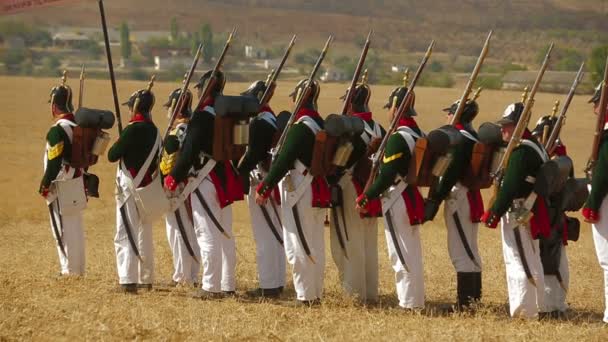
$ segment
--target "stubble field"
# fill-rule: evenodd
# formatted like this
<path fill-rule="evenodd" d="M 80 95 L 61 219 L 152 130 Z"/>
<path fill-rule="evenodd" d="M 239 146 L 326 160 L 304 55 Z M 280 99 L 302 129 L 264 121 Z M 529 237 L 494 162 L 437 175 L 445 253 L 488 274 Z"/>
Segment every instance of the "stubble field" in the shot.
<path fill-rule="evenodd" d="M 114 292 L 117 282 L 114 252 L 115 214 L 113 192 L 115 165 L 109 164 L 105 158 L 90 170 L 101 177 L 101 200 L 91 199 L 85 214 L 87 273 L 83 278 L 59 278 L 57 254 L 48 221 L 45 205 L 37 190 L 42 171 L 44 137 L 52 121 L 47 103 L 49 90 L 59 80 L 3 77 L 0 81 L 2 117 L 0 124 L 0 154 L 2 161 L 0 180 L 0 340 L 33 339 L 37 340 L 130 339 L 197 340 L 424 340 L 578 340 L 604 341 L 608 339 L 608 328 L 600 322 L 604 306 L 602 273 L 596 259 L 589 225 L 583 223 L 580 241 L 568 245 L 571 283 L 568 301 L 572 309 L 567 321 L 530 322 L 510 319 L 506 308 L 507 294 L 499 231 L 482 228 L 479 236 L 483 263 L 483 308 L 474 315 L 444 314 L 439 308 L 454 301 L 455 293 L 455 274 L 447 254 L 446 231 L 441 220 L 425 224 L 422 233 L 427 310 L 420 314 L 406 313 L 399 309 L 394 289 L 393 272 L 388 263 L 383 227 L 379 223 L 380 300 L 377 305 L 363 307 L 342 293 L 336 269 L 327 249 L 325 296 L 322 306 L 315 308 L 294 308 L 294 294 L 290 273 L 286 292 L 280 300 L 260 302 L 247 299 L 242 295 L 245 290 L 257 287 L 255 248 L 246 207 L 242 201 L 234 206 L 234 231 L 237 247 L 237 298 L 203 302 L 189 297 L 193 289 L 166 289 L 160 286 L 154 291 L 133 296 Z M 563 137 L 575 162 L 575 170 L 580 174 L 588 155 L 594 121 L 586 96 L 577 96 L 573 101 Z M 442 110 L 460 95 L 461 90 L 420 88 L 417 92 L 418 121 L 423 130 L 428 131 L 444 123 Z M 154 227 L 156 284 L 168 283 L 172 272 L 171 256 L 163 223 L 159 222 Z M 508 104 L 520 98 L 520 92 L 484 91 L 479 100 L 481 113 L 476 125 L 499 116 Z M 112 109 L 109 81 L 87 81 L 84 100 L 85 106 Z M 322 115 L 341 109 L 338 97 L 343 94 L 346 84 L 322 85 L 320 108 Z M 157 83 L 154 89 L 157 96 L 154 118 L 158 126 L 165 128 L 167 112 L 160 106 L 177 84 Z M 387 86 L 374 86 L 371 107 L 380 123 L 388 123 L 382 108 L 391 89 Z M 277 110 L 289 109 L 287 94 L 292 90 L 293 82 L 281 82 L 271 105 Z M 533 121 L 550 110 L 554 101 L 564 95 L 538 94 Z M 134 91 L 145 86 L 145 82 L 122 81 L 118 84 L 121 102 Z M 227 83 L 225 94 L 236 94 L 249 85 Z M 78 87 L 75 77 L 70 83 L 76 92 Z M 123 123 L 127 113 L 123 107 Z"/>

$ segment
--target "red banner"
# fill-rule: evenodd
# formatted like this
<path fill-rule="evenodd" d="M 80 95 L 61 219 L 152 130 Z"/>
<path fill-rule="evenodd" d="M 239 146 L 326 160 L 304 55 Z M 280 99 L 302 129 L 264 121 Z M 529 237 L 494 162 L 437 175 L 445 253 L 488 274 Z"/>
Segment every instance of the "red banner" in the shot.
<path fill-rule="evenodd" d="M 0 0 L 0 15 L 7 15 L 38 8 L 45 6 L 52 5 L 61 4 L 74 1 L 75 0 Z"/>

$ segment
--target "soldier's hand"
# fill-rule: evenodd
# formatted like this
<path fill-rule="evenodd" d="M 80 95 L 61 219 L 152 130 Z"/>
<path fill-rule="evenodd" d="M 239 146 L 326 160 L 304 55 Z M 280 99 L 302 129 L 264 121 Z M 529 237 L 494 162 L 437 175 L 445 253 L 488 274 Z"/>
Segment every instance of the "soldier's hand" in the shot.
<path fill-rule="evenodd" d="M 260 205 L 261 206 L 266 204 L 267 200 L 267 198 L 266 198 L 257 192 L 256 192 L 255 196 L 255 200 L 256 204 Z"/>
<path fill-rule="evenodd" d="M 367 206 L 368 202 L 369 202 L 367 197 L 365 194 L 361 194 L 356 200 L 356 207 L 355 207 L 358 212 L 363 215 L 368 213 L 368 209 Z"/>
<path fill-rule="evenodd" d="M 582 210 L 582 214 L 586 223 L 596 223 L 599 221 L 600 217 L 599 213 L 596 211 L 590 208 L 583 208 Z"/>
<path fill-rule="evenodd" d="M 481 218 L 481 221 L 489 228 L 496 228 L 500 220 L 500 217 L 494 213 L 490 211 L 486 211 Z"/>
<path fill-rule="evenodd" d="M 48 197 L 49 193 L 49 188 L 47 187 L 41 187 L 39 190 L 39 194 L 44 198 L 46 199 Z"/>

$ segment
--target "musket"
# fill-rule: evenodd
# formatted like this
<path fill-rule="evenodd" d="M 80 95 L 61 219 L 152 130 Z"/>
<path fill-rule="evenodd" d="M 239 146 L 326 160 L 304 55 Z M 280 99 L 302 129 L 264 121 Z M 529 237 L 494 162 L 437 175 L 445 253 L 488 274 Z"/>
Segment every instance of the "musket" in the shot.
<path fill-rule="evenodd" d="M 370 30 L 367 37 L 366 41 L 360 55 L 359 60 L 357 65 L 352 79 L 346 95 L 341 113 L 344 115 L 346 114 L 352 98 L 354 95 L 356 86 L 362 72 L 363 66 L 365 62 L 371 41 L 370 39 L 373 32 L 373 30 Z"/>
<path fill-rule="evenodd" d="M 163 141 L 165 141 L 170 132 L 178 113 L 180 112 L 185 98 L 185 94 L 188 88 L 195 70 L 198 64 L 203 47 L 202 42 L 198 47 L 194 59 L 188 72 L 183 83 L 178 99 L 173 107 L 171 115 L 169 119 L 168 125 L 163 137 Z"/>
<path fill-rule="evenodd" d="M 293 36 L 277 68 L 271 72 L 270 76 L 266 83 L 266 89 L 260 101 L 260 107 L 264 106 L 268 103 L 275 88 L 278 77 L 282 70 L 287 59 L 288 58 L 295 43 L 297 35 L 293 35 Z"/>
<path fill-rule="evenodd" d="M 490 31 L 474 68 L 465 87 L 465 89 L 460 99 L 456 110 L 453 116 L 452 116 L 450 124 L 454 126 L 459 123 L 470 93 L 475 82 L 479 74 L 482 65 L 488 53 L 490 40 L 493 33 L 493 31 Z"/>
<path fill-rule="evenodd" d="M 222 66 L 228 50 L 237 31 L 237 27 L 235 27 L 230 34 L 226 42 L 222 52 L 217 61 L 212 71 L 210 78 L 206 84 L 198 103 L 195 108 L 198 109 L 202 104 L 205 99 L 209 96 L 211 92 L 214 88 L 217 81 L 217 74 L 219 70 Z"/>
<path fill-rule="evenodd" d="M 518 146 L 530 120 L 531 110 L 533 108 L 535 100 L 535 95 L 538 90 L 543 77 L 548 65 L 554 44 L 552 42 L 546 54 L 546 55 L 525 103 L 524 108 L 514 130 L 511 138 L 501 159 L 498 167 L 492 176 L 495 181 L 495 193 L 497 193 L 500 186 L 500 181 L 503 172 L 506 168 L 511 155 L 514 149 Z"/>
<path fill-rule="evenodd" d="M 109 71 L 111 84 L 116 116 L 117 120 L 117 125 L 119 136 L 123 128 L 122 126 L 120 108 L 117 93 L 116 83 L 112 59 L 110 46 L 104 7 L 103 0 L 98 0 L 99 7 L 102 27 L 103 31 L 106 53 L 108 64 Z"/>
<path fill-rule="evenodd" d="M 313 68 L 309 76 L 304 88 L 301 93 L 298 94 L 295 107 L 280 137 L 276 146 L 274 155 L 280 154 L 282 147 L 288 132 L 293 125 L 295 121 L 295 117 L 302 107 L 305 101 L 309 96 L 310 91 L 316 75 L 327 53 L 330 44 L 333 39 L 333 35 L 330 35 L 327 40 L 324 47 Z"/>
<path fill-rule="evenodd" d="M 608 114 L 606 108 L 608 104 L 608 58 L 607 56 L 604 72 L 604 76 L 603 80 L 601 84 L 601 93 L 599 107 L 599 112 L 597 118 L 596 126 L 592 148 L 592 152 L 586 165 L 585 172 L 590 180 L 591 173 L 598 159 L 601 136 L 604 128 L 606 115 Z"/>
<path fill-rule="evenodd" d="M 85 74 L 85 65 L 83 64 L 81 69 L 80 78 L 79 91 L 78 104 L 78 108 L 81 108 L 83 103 L 84 90 Z"/>
<path fill-rule="evenodd" d="M 410 107 L 413 97 L 413 91 L 432 53 L 435 42 L 436 41 L 432 40 L 422 60 L 417 69 L 415 74 L 399 107 L 395 113 L 388 131 L 382 140 L 380 145 L 377 151 L 372 158 L 372 166 L 370 174 L 363 191 L 366 192 L 373 183 L 379 170 L 380 161 L 381 161 L 384 155 L 387 142 L 389 138 L 396 130 L 400 119 Z"/>
<path fill-rule="evenodd" d="M 575 91 L 582 79 L 584 73 L 584 69 L 585 63 L 583 62 L 580 67 L 573 82 L 569 92 L 567 96 L 557 120 L 549 137 L 545 144 L 545 148 L 549 155 L 552 155 L 556 146 L 555 144 L 560 135 L 561 130 L 563 126 L 567 111 L 575 94 Z"/>

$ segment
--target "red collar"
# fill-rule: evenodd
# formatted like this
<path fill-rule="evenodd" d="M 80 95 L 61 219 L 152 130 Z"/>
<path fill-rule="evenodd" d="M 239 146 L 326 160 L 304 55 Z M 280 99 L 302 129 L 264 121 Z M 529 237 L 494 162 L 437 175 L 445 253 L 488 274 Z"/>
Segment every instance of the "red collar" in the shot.
<path fill-rule="evenodd" d="M 464 125 L 460 123 L 456 123 L 454 126 L 456 129 L 461 130 L 465 130 L 465 129 Z"/>
<path fill-rule="evenodd" d="M 214 103 L 214 98 L 210 96 L 202 102 L 198 109 L 203 111 L 206 106 L 210 106 L 213 107 Z"/>
<path fill-rule="evenodd" d="M 418 128 L 417 124 L 414 119 L 413 117 L 406 116 L 402 116 L 399 121 L 399 126 L 406 126 L 412 128 Z"/>
<path fill-rule="evenodd" d="M 352 116 L 357 117 L 367 122 L 372 120 L 372 113 L 370 112 L 362 112 L 358 113 L 352 113 Z"/>
<path fill-rule="evenodd" d="M 275 113 L 274 112 L 268 104 L 266 104 L 261 108 L 260 112 L 269 112 L 273 114 L 274 115 Z"/>
<path fill-rule="evenodd" d="M 301 108 L 297 114 L 295 118 L 295 120 L 299 120 L 300 118 L 304 116 L 308 116 L 312 118 L 320 117 L 319 113 L 316 111 L 312 109 L 308 108 Z"/>
<path fill-rule="evenodd" d="M 75 122 L 75 118 L 73 114 L 71 113 L 64 113 L 55 118 L 55 121 L 62 120 L 60 119 L 68 120 L 74 122 Z"/>
<path fill-rule="evenodd" d="M 136 113 L 130 120 L 129 122 L 131 123 L 138 122 L 151 122 L 151 120 L 150 119 L 145 117 L 144 115 L 140 113 Z"/>
<path fill-rule="evenodd" d="M 522 139 L 534 140 L 532 135 L 530 131 L 526 128 L 522 136 Z"/>

